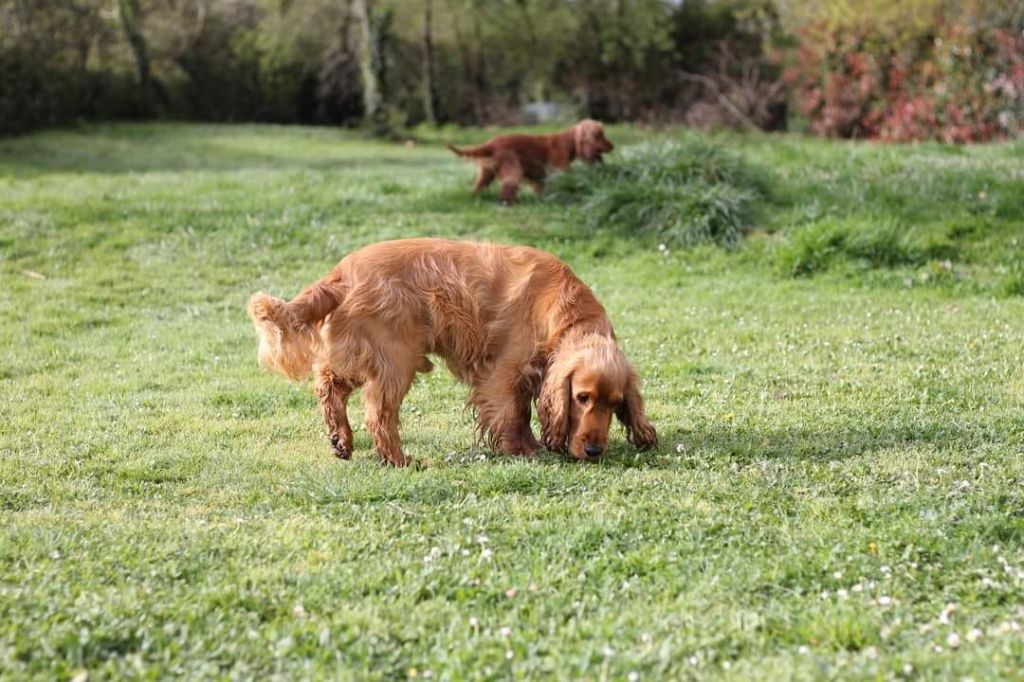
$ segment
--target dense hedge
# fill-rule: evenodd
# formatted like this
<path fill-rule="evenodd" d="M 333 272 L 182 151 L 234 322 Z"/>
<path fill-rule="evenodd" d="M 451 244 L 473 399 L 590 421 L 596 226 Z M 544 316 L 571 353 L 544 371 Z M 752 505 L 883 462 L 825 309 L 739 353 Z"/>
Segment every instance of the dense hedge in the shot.
<path fill-rule="evenodd" d="M 958 14 L 941 16 L 912 35 L 881 42 L 867 29 L 821 23 L 800 29 L 792 63 L 785 75 L 801 114 L 807 117 L 812 132 L 829 137 L 863 137 L 894 141 L 935 139 L 959 143 L 1019 136 L 1024 129 L 1024 7 L 979 11 L 970 5 Z"/>

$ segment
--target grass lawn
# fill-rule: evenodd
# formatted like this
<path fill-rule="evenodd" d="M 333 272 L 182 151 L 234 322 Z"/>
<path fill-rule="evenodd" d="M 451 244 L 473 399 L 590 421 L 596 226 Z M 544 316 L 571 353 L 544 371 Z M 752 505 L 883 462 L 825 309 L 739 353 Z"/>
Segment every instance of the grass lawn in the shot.
<path fill-rule="evenodd" d="M 754 678 L 1020 678 L 1024 648 L 1024 144 L 965 148 L 876 146 L 784 137 L 680 137 L 692 144 L 714 145 L 761 178 L 745 239 L 731 246 L 677 247 L 672 233 L 634 235 L 614 218 L 595 220 L 576 204 L 525 197 L 514 210 L 468 194 L 474 172 L 427 134 L 415 146 L 372 142 L 335 130 L 259 126 L 107 125 L 0 141 L 0 678 L 164 677 L 439 679 L 553 677 L 569 679 Z M 256 289 L 290 297 L 358 246 L 381 239 L 424 235 L 527 243 L 555 252 L 594 288 L 645 381 L 645 397 L 663 443 L 653 452 L 636 454 L 615 427 L 610 455 L 593 466 L 544 453 L 532 462 L 502 458 L 475 445 L 464 390 L 441 369 L 418 378 L 401 412 L 405 449 L 421 466 L 400 470 L 380 467 L 360 426 L 351 463 L 331 458 L 311 389 L 259 371 L 245 303 Z M 646 133 L 612 128 L 621 156 Z"/>

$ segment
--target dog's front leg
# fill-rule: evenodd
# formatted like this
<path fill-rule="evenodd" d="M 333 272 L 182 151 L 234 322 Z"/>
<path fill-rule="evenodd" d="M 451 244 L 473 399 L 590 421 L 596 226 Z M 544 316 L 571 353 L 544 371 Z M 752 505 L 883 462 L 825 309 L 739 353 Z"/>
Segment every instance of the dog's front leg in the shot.
<path fill-rule="evenodd" d="M 482 380 L 471 395 L 471 401 L 475 406 L 481 432 L 488 435 L 491 446 L 504 454 L 532 457 L 541 446 L 530 429 L 532 395 L 528 387 L 523 385 L 516 365 L 499 365 L 486 380 Z"/>

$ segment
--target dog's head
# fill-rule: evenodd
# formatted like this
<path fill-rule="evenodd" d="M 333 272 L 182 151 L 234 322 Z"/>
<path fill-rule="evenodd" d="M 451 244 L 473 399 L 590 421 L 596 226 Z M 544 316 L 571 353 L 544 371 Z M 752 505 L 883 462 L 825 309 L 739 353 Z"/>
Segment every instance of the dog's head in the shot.
<path fill-rule="evenodd" d="M 601 162 L 603 154 L 608 153 L 614 150 L 614 145 L 605 137 L 602 123 L 589 119 L 578 122 L 574 129 L 574 143 L 577 157 L 589 163 Z"/>
<path fill-rule="evenodd" d="M 563 344 L 550 360 L 538 399 L 538 410 L 545 447 L 555 451 L 567 451 L 576 459 L 595 459 L 601 456 L 607 447 L 609 430 L 613 414 L 623 423 L 631 440 L 642 450 L 657 443 L 656 431 L 645 415 L 637 375 L 612 338 L 596 334 L 591 334 L 573 343 Z"/>

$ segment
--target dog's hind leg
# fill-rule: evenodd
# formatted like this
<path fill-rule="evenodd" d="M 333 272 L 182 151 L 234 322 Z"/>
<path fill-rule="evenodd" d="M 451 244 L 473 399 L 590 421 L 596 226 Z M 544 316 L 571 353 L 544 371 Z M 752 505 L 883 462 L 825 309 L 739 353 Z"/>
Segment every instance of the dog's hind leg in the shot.
<path fill-rule="evenodd" d="M 347 415 L 347 402 L 351 394 L 357 387 L 357 383 L 335 375 L 328 365 L 319 370 L 314 390 L 320 404 L 329 439 L 336 456 L 345 460 L 350 459 L 353 451 L 353 435 Z"/>
<path fill-rule="evenodd" d="M 501 160 L 498 172 L 498 177 L 502 185 L 501 196 L 503 203 L 510 205 L 515 204 L 517 200 L 518 188 L 524 177 L 522 168 L 518 160 L 514 157 L 509 156 Z"/>
<path fill-rule="evenodd" d="M 407 344 L 401 341 L 393 341 L 378 348 L 380 357 L 387 359 L 376 367 L 375 376 L 368 380 L 363 390 L 366 424 L 378 455 L 388 463 L 395 466 L 405 466 L 410 460 L 402 453 L 399 431 L 399 413 L 402 401 L 412 385 L 417 370 L 426 369 L 423 362 L 424 356 L 422 352 L 417 352 L 415 344 Z"/>
<path fill-rule="evenodd" d="M 386 383 L 376 379 L 367 382 L 363 390 L 363 397 L 366 415 L 366 425 L 378 454 L 386 463 L 400 467 L 409 464 L 409 459 L 402 453 L 399 431 L 399 412 L 402 400 L 411 382 L 406 382 L 404 387 L 395 387 L 391 381 Z"/>
<path fill-rule="evenodd" d="M 477 193 L 488 187 L 494 180 L 496 176 L 493 169 L 480 165 L 478 169 L 478 174 L 472 189 L 473 193 Z"/>

